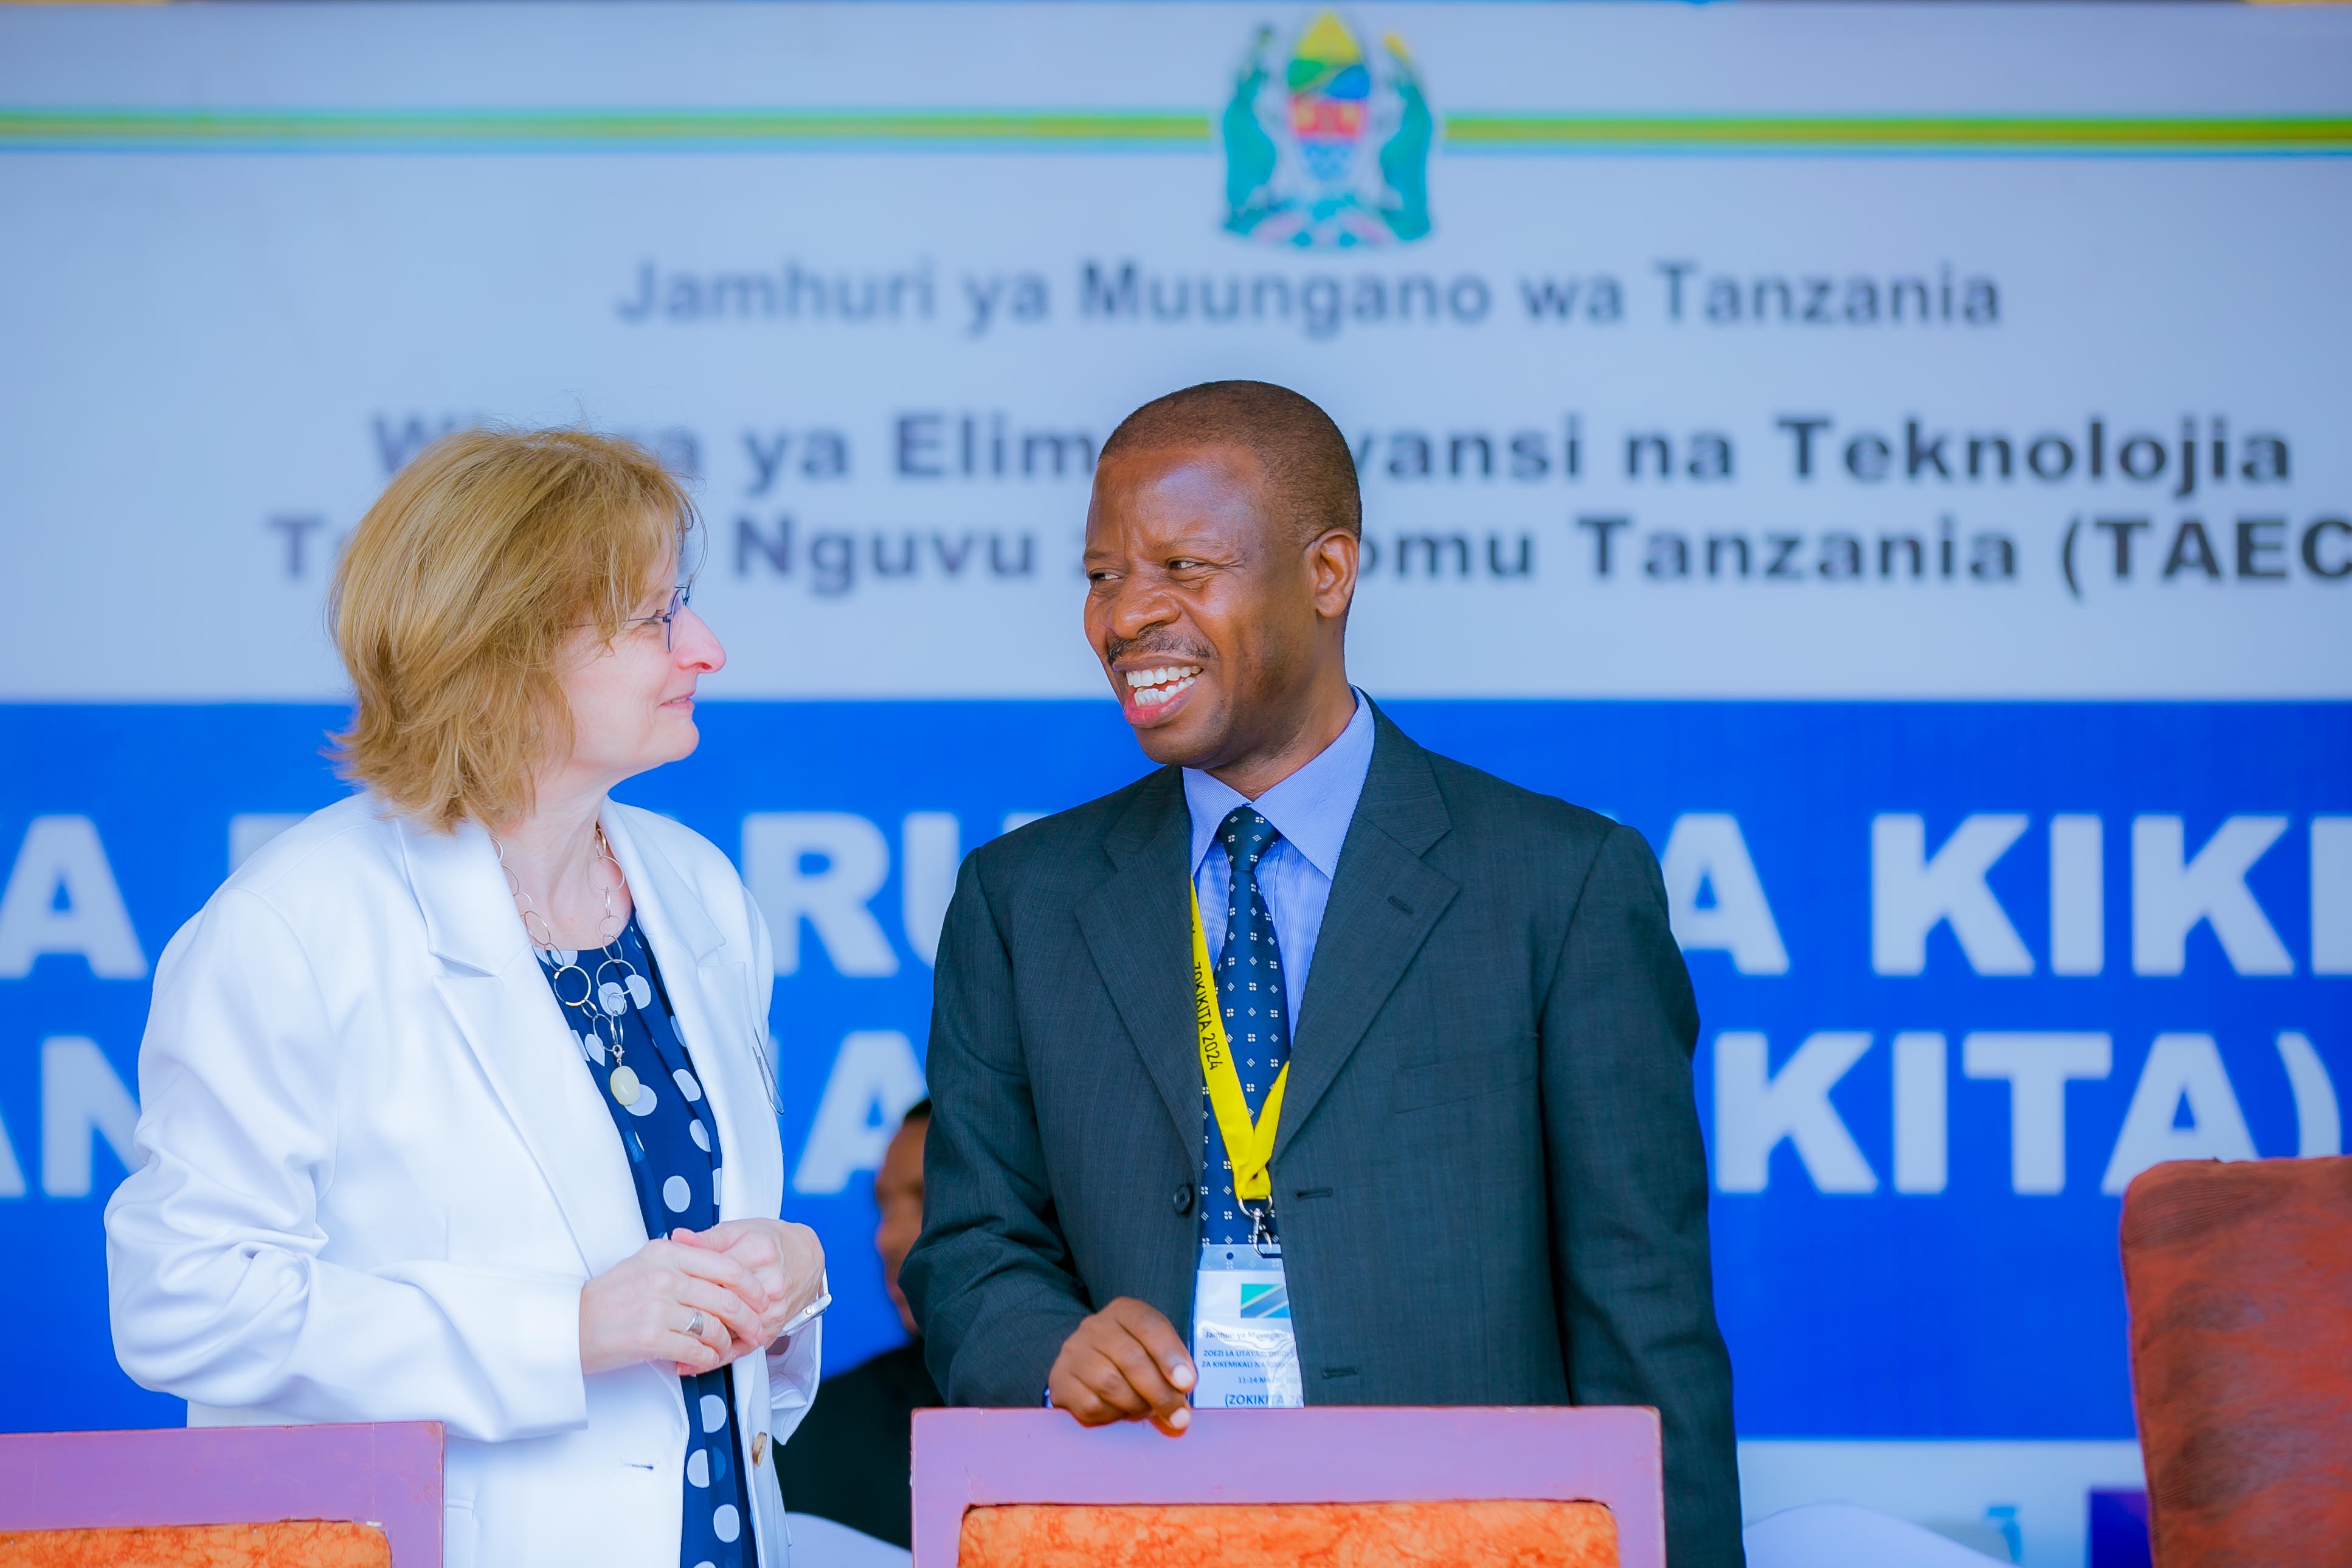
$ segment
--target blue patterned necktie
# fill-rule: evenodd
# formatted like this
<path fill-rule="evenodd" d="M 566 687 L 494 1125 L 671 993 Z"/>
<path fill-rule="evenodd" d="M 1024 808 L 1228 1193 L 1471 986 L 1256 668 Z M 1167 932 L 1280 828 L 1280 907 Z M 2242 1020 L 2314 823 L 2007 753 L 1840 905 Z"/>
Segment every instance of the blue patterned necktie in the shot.
<path fill-rule="evenodd" d="M 1258 863 L 1280 836 L 1276 829 L 1253 808 L 1245 805 L 1232 810 L 1219 826 L 1218 838 L 1232 864 L 1224 942 L 1217 973 L 1226 1032 L 1250 1113 L 1255 1118 L 1288 1056 L 1289 1040 L 1285 986 L 1274 925 L 1259 883 Z M 1234 1177 L 1223 1140 L 1203 1085 L 1204 1182 L 1201 1205 L 1204 1242 L 1220 1246 L 1246 1242 L 1252 1236 L 1251 1218 L 1234 1192 Z"/>

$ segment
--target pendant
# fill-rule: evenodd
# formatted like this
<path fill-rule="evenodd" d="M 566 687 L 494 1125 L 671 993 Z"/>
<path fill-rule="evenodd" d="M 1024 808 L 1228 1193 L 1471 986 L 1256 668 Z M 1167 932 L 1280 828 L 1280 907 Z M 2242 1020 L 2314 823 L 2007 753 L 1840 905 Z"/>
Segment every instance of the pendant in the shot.
<path fill-rule="evenodd" d="M 615 1067 L 609 1079 L 610 1089 L 615 1102 L 625 1107 L 634 1103 L 641 1092 L 642 1085 L 638 1076 L 632 1069 L 625 1065 Z"/>

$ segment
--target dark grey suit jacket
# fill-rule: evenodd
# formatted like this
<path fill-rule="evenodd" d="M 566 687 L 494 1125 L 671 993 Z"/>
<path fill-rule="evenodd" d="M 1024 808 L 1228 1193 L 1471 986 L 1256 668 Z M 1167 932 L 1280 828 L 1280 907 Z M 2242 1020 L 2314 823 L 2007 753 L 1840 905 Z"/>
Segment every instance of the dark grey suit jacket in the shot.
<path fill-rule="evenodd" d="M 1423 750 L 1378 711 L 1374 758 L 1340 858 L 1298 1016 L 1272 1176 L 1307 1401 L 1332 1405 L 1651 1405 L 1663 1415 L 1670 1562 L 1677 1568 L 1736 1568 L 1742 1559 L 1728 1361 L 1712 1308 L 1705 1166 L 1689 1069 L 1698 1019 L 1653 854 L 1634 831 Z M 1192 1008 L 1188 913 L 1190 819 L 1178 770 L 1169 767 L 1110 796 L 1030 825 L 975 851 L 964 863 L 939 948 L 929 1071 L 934 1110 L 927 1144 L 926 1227 L 901 1274 L 939 1384 L 952 1405 L 1034 1406 L 1060 1345 L 1084 1316 L 1119 1295 L 1150 1301 L 1188 1338 L 1197 1252 L 1202 1097 Z"/>

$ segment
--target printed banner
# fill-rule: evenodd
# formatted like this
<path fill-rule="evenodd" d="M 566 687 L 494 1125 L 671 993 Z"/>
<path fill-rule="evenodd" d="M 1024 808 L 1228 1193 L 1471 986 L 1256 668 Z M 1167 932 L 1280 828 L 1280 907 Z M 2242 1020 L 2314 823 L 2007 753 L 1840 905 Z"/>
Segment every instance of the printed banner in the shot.
<path fill-rule="evenodd" d="M 12 349 L 0 409 L 10 608 L 0 642 L 0 1244 L 41 1264 L 0 1281 L 0 1319 L 58 1351 L 0 1389 L 0 1428 L 171 1423 L 179 1407 L 123 1380 L 107 1342 L 100 1213 L 128 1148 L 137 1040 L 156 954 L 244 852 L 341 791 L 319 754 L 344 689 L 321 620 L 335 550 L 392 473 L 440 432 L 478 422 L 574 423 L 635 434 L 691 479 L 705 522 L 696 600 L 729 647 L 698 756 L 628 788 L 734 854 L 775 925 L 791 1199 L 835 1258 L 834 1366 L 897 1338 L 871 1252 L 868 1184 L 888 1124 L 919 1092 L 933 944 L 961 854 L 1016 821 L 1121 785 L 1144 768 L 1080 635 L 1078 548 L 1094 457 L 1128 409 L 1192 381 L 1261 376 L 1318 398 L 1354 446 L 1366 493 L 1365 577 L 1349 642 L 1354 677 L 1424 744 L 1634 824 L 1660 853 L 1705 1017 L 1694 1085 L 1711 1150 L 1717 1275 L 1754 1503 L 1863 1493 L 2024 1563 L 2082 1563 L 2084 1496 L 2133 1433 L 2115 1237 L 2120 1186 L 2154 1159 L 2336 1153 L 2352 1047 L 2351 313 L 2339 283 L 2352 188 L 2352 16 L 2246 8 L 1307 5 L 500 6 L 0 13 L 0 321 Z M 1929 1438 L 2006 1460 L 1929 1497 Z"/>

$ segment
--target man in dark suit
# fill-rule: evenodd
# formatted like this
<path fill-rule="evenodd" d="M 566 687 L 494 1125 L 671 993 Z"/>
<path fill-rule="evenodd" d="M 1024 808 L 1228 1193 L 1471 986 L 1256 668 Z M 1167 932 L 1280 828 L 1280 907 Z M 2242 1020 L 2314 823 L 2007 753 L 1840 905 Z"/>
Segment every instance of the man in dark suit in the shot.
<path fill-rule="evenodd" d="M 778 1455 L 777 1474 L 788 1509 L 829 1519 L 903 1549 L 910 1547 L 910 1490 L 911 1420 L 916 1410 L 940 1406 L 941 1396 L 925 1365 L 919 1336 L 823 1380 L 812 1407 Z M 883 1266 L 886 1289 L 910 1336 L 919 1333 L 899 1283 L 903 1262 L 923 1224 L 924 1149 L 930 1112 L 927 1100 L 908 1109 L 887 1147 L 873 1184 L 878 1220 L 874 1240 Z"/>
<path fill-rule="evenodd" d="M 1698 1019 L 1653 855 L 1634 831 L 1421 749 L 1348 684 L 1342 641 L 1360 559 L 1360 504 L 1352 459 L 1337 427 L 1307 399 L 1259 382 L 1217 382 L 1169 395 L 1133 413 L 1103 447 L 1087 520 L 1086 631 L 1156 772 L 1119 792 L 1025 827 L 975 852 L 964 863 L 940 947 L 929 1068 L 933 1094 L 926 1225 L 904 1273 L 934 1373 L 952 1405 L 1057 1405 L 1086 1423 L 1147 1418 L 1174 1435 L 1202 1404 L 1651 1405 L 1663 1415 L 1670 1561 L 1678 1568 L 1734 1568 L 1742 1561 L 1728 1361 L 1712 1311 L 1705 1166 L 1689 1071 Z M 1238 1258 L 1273 1313 L 1235 1329 L 1218 1270 Z M 1271 1330 L 1261 1364 L 1231 1370 L 1247 1333 Z"/>

